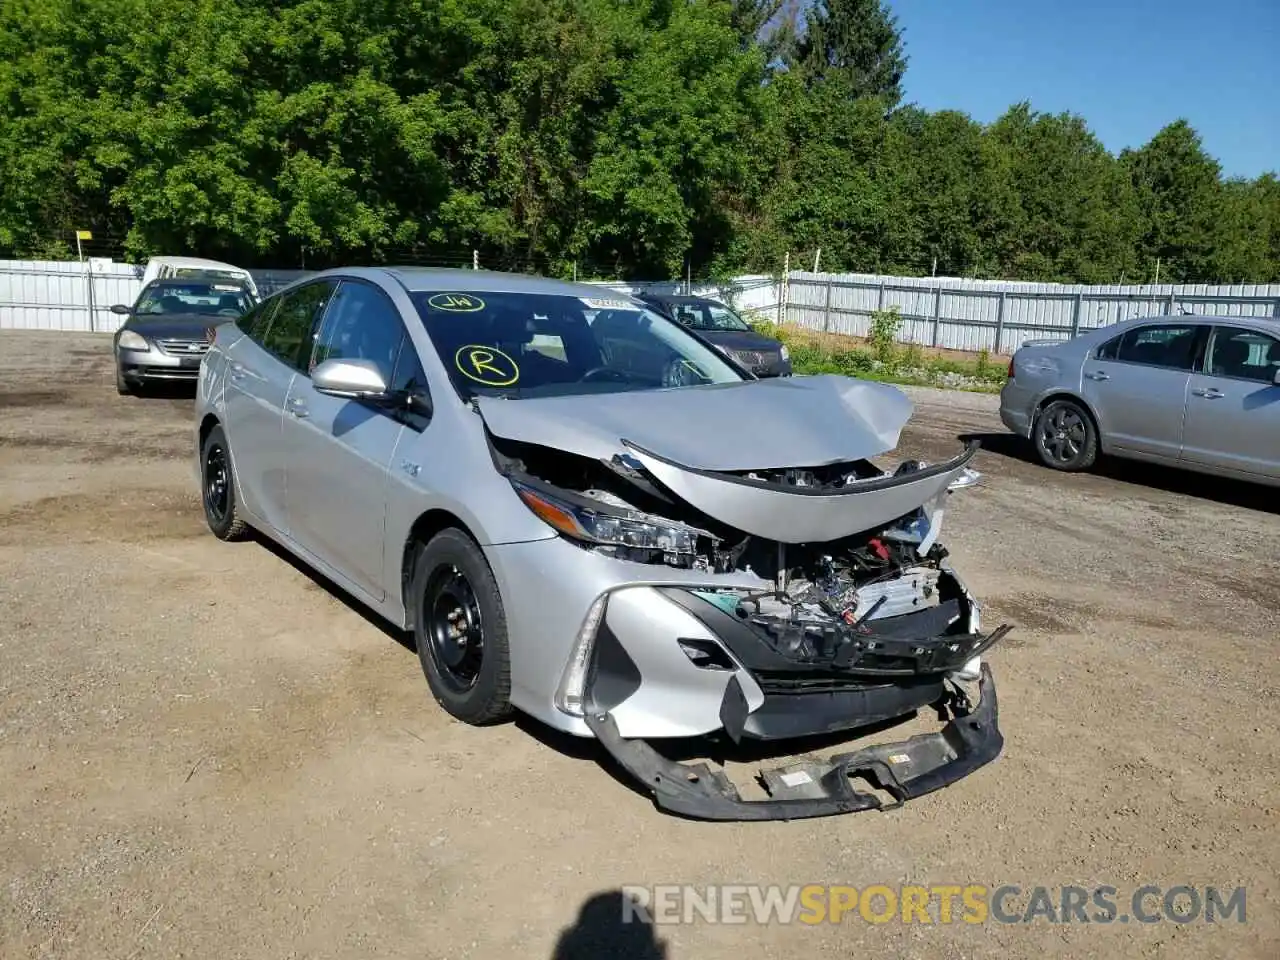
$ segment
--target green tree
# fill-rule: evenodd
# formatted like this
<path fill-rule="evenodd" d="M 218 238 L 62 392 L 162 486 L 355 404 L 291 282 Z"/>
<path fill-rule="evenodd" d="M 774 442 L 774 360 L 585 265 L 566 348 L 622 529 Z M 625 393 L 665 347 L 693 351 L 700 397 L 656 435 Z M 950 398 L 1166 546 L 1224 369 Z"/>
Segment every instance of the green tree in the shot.
<path fill-rule="evenodd" d="M 804 13 L 805 27 L 795 45 L 794 68 L 809 86 L 825 83 L 837 84 L 851 98 L 880 97 L 893 106 L 902 99 L 901 83 L 908 62 L 896 20 L 882 0 L 815 0 Z"/>
<path fill-rule="evenodd" d="M 1218 210 L 1221 191 L 1219 164 L 1204 150 L 1200 137 L 1185 120 L 1179 120 L 1163 128 L 1150 142 L 1137 150 L 1125 151 L 1121 156 L 1133 183 L 1141 215 L 1142 231 L 1138 243 L 1138 258 L 1142 281 L 1152 279 L 1158 261 L 1162 282 L 1209 282 L 1214 280 L 1214 241 L 1216 232 L 1214 220 Z"/>

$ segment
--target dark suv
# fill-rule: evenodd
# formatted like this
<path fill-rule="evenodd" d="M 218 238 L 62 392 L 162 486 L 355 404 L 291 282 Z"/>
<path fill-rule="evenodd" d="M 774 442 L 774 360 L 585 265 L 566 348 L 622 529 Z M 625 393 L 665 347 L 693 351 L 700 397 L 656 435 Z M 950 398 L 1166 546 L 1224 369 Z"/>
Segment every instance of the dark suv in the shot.
<path fill-rule="evenodd" d="M 637 294 L 637 299 L 666 316 L 692 329 L 758 377 L 791 376 L 792 369 L 787 348 L 780 342 L 757 333 L 732 309 L 712 299 L 690 296 L 646 294 Z"/>

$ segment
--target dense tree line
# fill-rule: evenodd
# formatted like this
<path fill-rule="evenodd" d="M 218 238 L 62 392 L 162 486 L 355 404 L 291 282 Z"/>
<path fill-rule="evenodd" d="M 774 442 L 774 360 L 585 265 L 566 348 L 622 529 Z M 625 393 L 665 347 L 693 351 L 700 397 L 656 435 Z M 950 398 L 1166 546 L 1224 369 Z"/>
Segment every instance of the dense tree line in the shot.
<path fill-rule="evenodd" d="M 1039 114 L 1022 103 L 988 126 L 955 112 L 930 113 L 901 101 L 907 58 L 898 27 L 876 0 L 182 0 L 7 0 L 0 9 L 0 256 L 66 255 L 77 227 L 117 243 L 120 256 L 184 251 L 273 266 L 419 258 L 475 248 L 486 264 L 529 264 L 564 275 L 577 263 L 631 277 L 777 270 L 786 251 L 809 260 L 819 248 L 826 268 L 1107 282 L 1161 279 L 1188 281 L 1280 281 L 1280 184 L 1273 173 L 1252 180 L 1226 179 L 1188 124 L 1175 121 L 1142 148 L 1110 155 L 1079 116 Z"/>

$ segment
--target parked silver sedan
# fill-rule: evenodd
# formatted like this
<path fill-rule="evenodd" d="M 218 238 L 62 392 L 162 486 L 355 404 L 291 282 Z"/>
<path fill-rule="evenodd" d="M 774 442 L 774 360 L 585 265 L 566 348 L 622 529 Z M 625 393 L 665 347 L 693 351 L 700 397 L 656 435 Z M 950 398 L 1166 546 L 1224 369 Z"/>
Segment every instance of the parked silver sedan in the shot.
<path fill-rule="evenodd" d="M 994 758 L 1001 749 L 994 685 L 983 655 L 1008 629 L 982 632 L 979 607 L 948 562 L 937 536 L 948 492 L 973 482 L 972 445 L 936 466 L 907 461 L 888 471 L 868 459 L 892 451 L 912 406 L 891 386 L 833 376 L 756 380 L 692 332 L 636 302 L 589 286 L 485 272 L 369 268 L 322 272 L 279 292 L 216 332 L 198 379 L 196 437 L 207 524 L 222 539 L 236 539 L 251 525 L 292 552 L 392 624 L 412 631 L 430 689 L 444 709 L 469 724 L 496 722 L 518 709 L 571 734 L 596 738 L 670 811 L 717 819 L 797 818 L 879 807 L 876 794 L 855 790 L 852 777 L 865 775 L 901 801 L 943 787 Z M 667 761 L 647 740 L 710 734 L 763 741 L 850 729 L 914 713 L 930 705 L 950 721 L 936 733 L 763 774 L 770 799 L 745 801 L 719 771 Z"/>
<path fill-rule="evenodd" d="M 1031 441 L 1042 463 L 1061 471 L 1091 468 L 1099 453 L 1166 464 L 1201 472 L 1280 486 L 1280 323 L 1266 318 L 1182 316 L 1143 317 L 1102 328 L 1068 341 L 1031 341 L 1013 355 L 1010 377 L 1002 392 L 1000 414 L 1005 426 Z"/>

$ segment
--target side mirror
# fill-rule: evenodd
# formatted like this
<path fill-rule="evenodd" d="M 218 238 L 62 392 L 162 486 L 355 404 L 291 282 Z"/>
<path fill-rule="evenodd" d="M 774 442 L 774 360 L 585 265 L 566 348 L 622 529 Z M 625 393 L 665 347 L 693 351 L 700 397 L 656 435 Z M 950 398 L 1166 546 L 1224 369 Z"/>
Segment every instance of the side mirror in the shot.
<path fill-rule="evenodd" d="M 311 373 L 311 379 L 314 387 L 318 392 L 338 398 L 383 401 L 388 399 L 388 386 L 381 372 L 373 361 L 361 359 L 329 359 L 316 366 Z"/>
<path fill-rule="evenodd" d="M 1280 386 L 1280 365 L 1277 365 L 1273 378 L 1273 384 L 1275 385 Z"/>
<path fill-rule="evenodd" d="M 116 304 L 109 307 L 111 313 L 123 316 L 128 316 L 132 313 L 132 309 L 130 307 L 123 304 Z"/>

